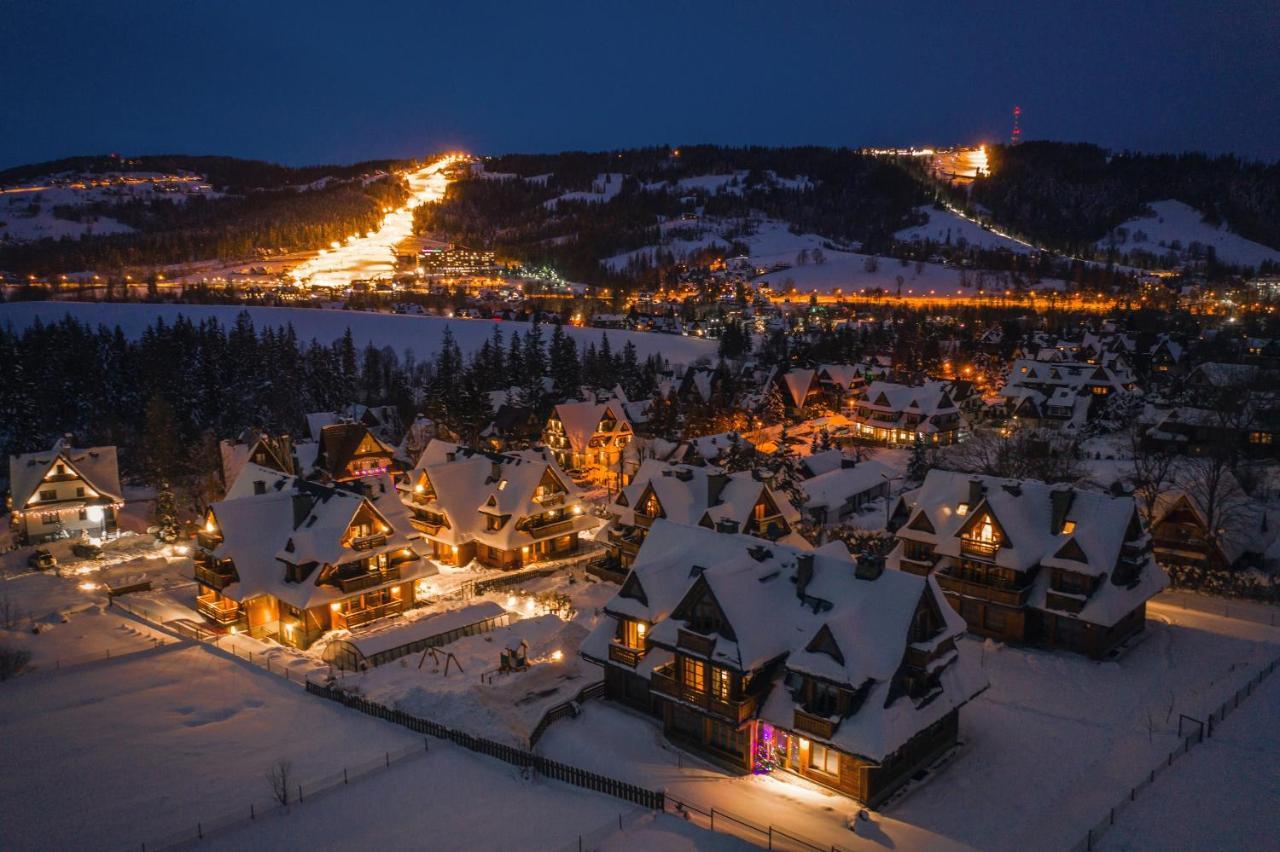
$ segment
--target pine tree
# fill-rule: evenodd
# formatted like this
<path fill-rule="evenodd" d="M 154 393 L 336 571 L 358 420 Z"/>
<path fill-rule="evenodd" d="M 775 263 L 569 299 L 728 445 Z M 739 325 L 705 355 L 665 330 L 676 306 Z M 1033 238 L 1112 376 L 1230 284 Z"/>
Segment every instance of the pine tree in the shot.
<path fill-rule="evenodd" d="M 906 471 L 907 479 L 917 483 L 924 480 L 929 468 L 929 464 L 925 445 L 920 435 L 916 434 L 912 444 Z"/>

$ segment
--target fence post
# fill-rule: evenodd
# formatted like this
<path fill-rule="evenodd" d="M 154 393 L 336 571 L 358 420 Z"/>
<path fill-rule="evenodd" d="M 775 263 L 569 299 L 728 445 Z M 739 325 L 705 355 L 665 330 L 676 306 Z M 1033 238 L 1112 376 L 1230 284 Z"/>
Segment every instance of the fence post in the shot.
<path fill-rule="evenodd" d="M 303 791 L 302 786 L 300 783 L 298 786 L 298 798 L 299 802 L 303 802 Z"/>
<path fill-rule="evenodd" d="M 197 833 L 199 839 L 203 839 L 202 823 L 198 822 L 197 825 Z"/>
<path fill-rule="evenodd" d="M 343 784 L 348 784 L 348 780 L 347 769 L 348 768 L 344 767 L 343 772 L 344 780 Z"/>
<path fill-rule="evenodd" d="M 253 803 L 251 803 L 251 820 L 256 819 L 256 815 L 255 808 Z"/>
<path fill-rule="evenodd" d="M 389 767 L 389 752 L 385 752 L 386 767 Z"/>

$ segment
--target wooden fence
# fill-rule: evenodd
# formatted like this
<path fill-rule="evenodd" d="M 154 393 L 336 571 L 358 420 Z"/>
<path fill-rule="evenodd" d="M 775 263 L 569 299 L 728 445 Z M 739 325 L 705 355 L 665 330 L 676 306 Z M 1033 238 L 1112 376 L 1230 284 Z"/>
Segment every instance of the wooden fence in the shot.
<path fill-rule="evenodd" d="M 306 681 L 306 690 L 312 694 L 332 700 L 364 713 L 405 727 L 416 732 L 447 740 L 470 750 L 575 786 L 612 796 L 652 810 L 664 810 L 664 792 L 655 791 L 555 761 L 527 750 L 455 730 L 436 722 L 414 716 L 333 687 Z"/>
<path fill-rule="evenodd" d="M 575 698 L 553 707 L 548 710 L 530 734 L 529 739 L 529 749 L 532 750 L 550 724 L 563 718 L 576 715 L 578 706 L 583 702 L 604 695 L 604 681 L 599 681 L 585 687 L 579 691 Z"/>

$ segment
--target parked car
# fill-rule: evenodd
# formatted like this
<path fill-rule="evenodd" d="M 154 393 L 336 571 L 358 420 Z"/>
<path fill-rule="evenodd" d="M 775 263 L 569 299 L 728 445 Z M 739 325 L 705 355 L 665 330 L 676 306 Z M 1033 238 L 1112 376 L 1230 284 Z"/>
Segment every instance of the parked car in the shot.
<path fill-rule="evenodd" d="M 36 570 L 48 570 L 57 567 L 57 560 L 47 548 L 37 548 L 28 558 L 28 566 Z"/>
<path fill-rule="evenodd" d="M 98 545 L 87 542 L 77 542 L 72 545 L 72 551 L 74 555 L 83 558 L 96 558 L 101 556 L 103 552 L 102 548 Z"/>

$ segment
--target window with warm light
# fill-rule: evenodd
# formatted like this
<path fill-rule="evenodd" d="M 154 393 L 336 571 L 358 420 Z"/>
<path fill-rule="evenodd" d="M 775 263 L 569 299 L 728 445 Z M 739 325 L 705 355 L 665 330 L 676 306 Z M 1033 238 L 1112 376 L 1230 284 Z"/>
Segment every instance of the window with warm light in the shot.
<path fill-rule="evenodd" d="M 1076 527 L 1075 521 L 1069 520 L 1064 522 L 1062 529 L 1062 534 L 1072 534 Z"/>
<path fill-rule="evenodd" d="M 731 679 L 730 674 L 727 670 L 717 667 L 712 667 L 711 674 L 711 693 L 718 700 L 726 702 L 730 700 L 730 693 Z"/>
<path fill-rule="evenodd" d="M 819 743 L 811 743 L 809 750 L 809 758 L 808 762 L 809 768 L 832 776 L 839 776 L 839 752 Z"/>
<path fill-rule="evenodd" d="M 992 523 L 990 517 L 985 517 L 981 525 L 979 536 L 979 540 L 988 543 L 995 542 L 994 528 Z"/>
<path fill-rule="evenodd" d="M 682 679 L 686 687 L 698 692 L 704 692 L 706 688 L 705 677 L 705 664 L 701 661 L 685 657 L 682 666 Z"/>

